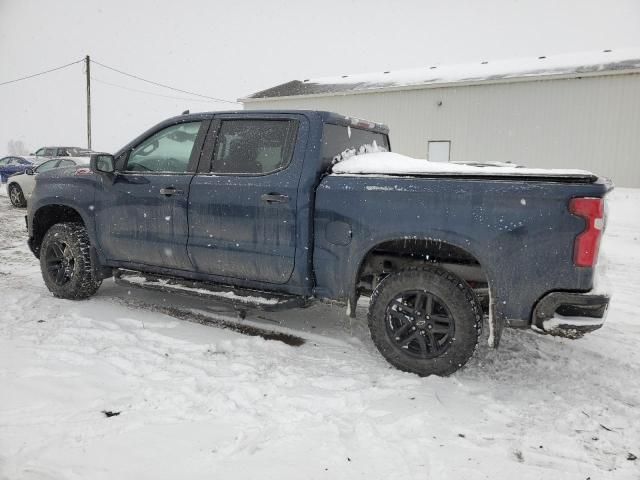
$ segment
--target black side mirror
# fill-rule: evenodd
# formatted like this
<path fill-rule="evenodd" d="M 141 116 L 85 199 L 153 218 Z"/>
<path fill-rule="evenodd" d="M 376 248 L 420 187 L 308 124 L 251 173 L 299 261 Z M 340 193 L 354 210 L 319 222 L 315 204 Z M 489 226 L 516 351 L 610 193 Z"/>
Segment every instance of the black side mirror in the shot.
<path fill-rule="evenodd" d="M 27 167 L 24 171 L 25 174 L 28 175 L 33 175 L 35 174 L 34 169 L 33 167 Z"/>
<path fill-rule="evenodd" d="M 114 155 L 102 153 L 96 154 L 91 154 L 90 159 L 90 167 L 94 172 L 103 173 L 115 173 L 115 160 L 113 156 Z"/>

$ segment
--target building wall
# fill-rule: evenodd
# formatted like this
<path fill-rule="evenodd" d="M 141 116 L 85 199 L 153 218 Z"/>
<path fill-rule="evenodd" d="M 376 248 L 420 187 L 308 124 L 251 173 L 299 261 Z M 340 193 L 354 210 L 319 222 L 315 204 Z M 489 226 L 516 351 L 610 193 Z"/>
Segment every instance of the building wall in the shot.
<path fill-rule="evenodd" d="M 391 143 L 393 151 L 420 158 L 427 158 L 428 140 L 451 140 L 450 161 L 510 161 L 531 167 L 552 168 L 577 168 L 589 170 L 610 178 L 619 186 L 640 187 L 640 73 L 579 78 L 445 87 L 321 97 L 305 97 L 245 103 L 245 109 L 284 108 L 327 110 L 384 123 L 390 126 Z"/>

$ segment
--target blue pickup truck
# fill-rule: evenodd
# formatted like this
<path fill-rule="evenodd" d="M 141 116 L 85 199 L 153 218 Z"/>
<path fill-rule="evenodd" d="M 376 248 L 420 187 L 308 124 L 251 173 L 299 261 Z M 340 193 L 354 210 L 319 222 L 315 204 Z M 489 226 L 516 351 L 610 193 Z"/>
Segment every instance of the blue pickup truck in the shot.
<path fill-rule="evenodd" d="M 417 172 L 373 170 L 367 174 L 334 168 L 334 162 L 374 146 L 377 151 L 390 151 L 387 126 L 322 111 L 239 111 L 180 115 L 156 125 L 114 154 L 92 154 L 90 167 L 65 169 L 39 174 L 27 217 L 30 249 L 40 260 L 44 283 L 56 297 L 78 300 L 92 296 L 106 277 L 141 286 L 205 295 L 252 307 L 269 309 L 303 307 L 323 299 L 342 306 L 354 317 L 359 297 L 370 297 L 368 320 L 373 342 L 392 366 L 421 375 L 449 375 L 464 365 L 474 353 L 486 318 L 491 346 L 497 347 L 503 327 L 533 328 L 542 333 L 582 333 L 602 326 L 609 301 L 608 295 L 595 291 L 594 274 L 605 217 L 604 198 L 612 184 L 587 172 L 543 171 L 472 167 Z"/>

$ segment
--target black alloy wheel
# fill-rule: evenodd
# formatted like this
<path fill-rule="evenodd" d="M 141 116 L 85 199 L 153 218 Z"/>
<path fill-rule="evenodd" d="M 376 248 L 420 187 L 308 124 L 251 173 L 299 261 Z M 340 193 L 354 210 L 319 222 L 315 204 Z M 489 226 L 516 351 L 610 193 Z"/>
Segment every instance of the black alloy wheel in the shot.
<path fill-rule="evenodd" d="M 74 300 L 87 298 L 95 294 L 101 284 L 102 280 L 98 278 L 92 260 L 90 239 L 84 225 L 76 222 L 66 222 L 53 225 L 45 234 L 40 247 L 40 265 L 43 279 L 47 287 L 56 297 Z"/>
<path fill-rule="evenodd" d="M 482 308 L 473 290 L 465 281 L 451 272 L 436 266 L 429 266 L 395 272 L 384 278 L 375 288 L 371 298 L 368 319 L 372 340 L 385 359 L 397 368 L 423 376 L 434 375 L 449 376 L 464 366 L 474 353 L 482 326 Z"/>
<path fill-rule="evenodd" d="M 75 263 L 75 259 L 71 250 L 67 244 L 62 241 L 55 241 L 47 245 L 44 255 L 46 264 L 46 271 L 50 281 L 58 286 L 62 286 L 68 283 L 73 278 Z"/>
<path fill-rule="evenodd" d="M 407 354 L 425 359 L 439 357 L 449 348 L 455 333 L 455 323 L 449 311 L 443 301 L 435 295 L 424 290 L 410 290 L 401 293 L 392 299 L 386 307 L 386 325 L 389 336 L 398 348 L 405 349 Z"/>

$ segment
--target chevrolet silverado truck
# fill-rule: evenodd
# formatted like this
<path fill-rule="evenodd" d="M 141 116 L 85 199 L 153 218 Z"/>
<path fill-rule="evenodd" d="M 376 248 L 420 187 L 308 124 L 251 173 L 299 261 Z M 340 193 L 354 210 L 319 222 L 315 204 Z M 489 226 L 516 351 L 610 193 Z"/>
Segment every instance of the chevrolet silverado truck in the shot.
<path fill-rule="evenodd" d="M 80 300 L 94 295 L 105 278 L 144 287 L 192 293 L 251 307 L 270 309 L 301 307 L 323 300 L 346 307 L 347 314 L 354 317 L 359 297 L 369 297 L 368 322 L 372 338 L 380 353 L 395 367 L 422 375 L 449 375 L 464 365 L 473 355 L 486 318 L 490 346 L 497 347 L 503 327 L 533 328 L 542 333 L 591 331 L 603 324 L 609 299 L 593 285 L 598 249 L 605 222 L 604 197 L 613 185 L 589 172 L 488 166 L 437 164 L 391 153 L 387 126 L 323 111 L 238 111 L 182 115 L 165 121 L 145 132 L 113 155 L 93 154 L 89 167 L 61 169 L 38 175 L 27 218 L 28 244 L 40 263 L 44 282 L 55 297 Z"/>

